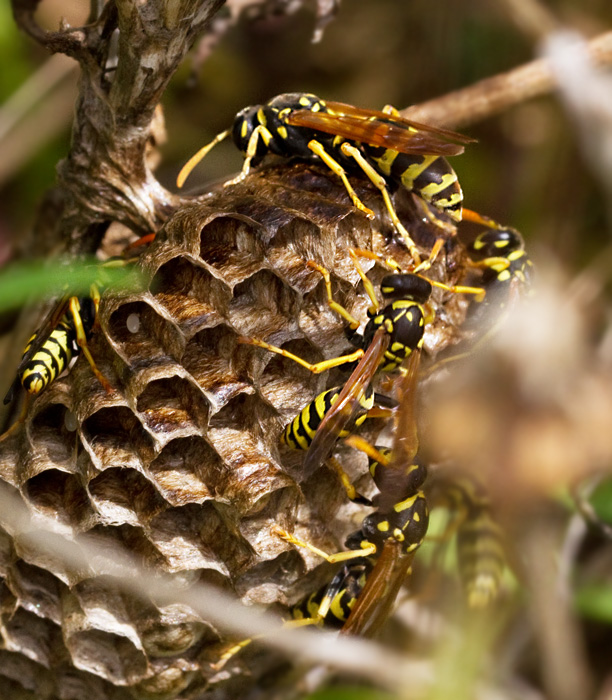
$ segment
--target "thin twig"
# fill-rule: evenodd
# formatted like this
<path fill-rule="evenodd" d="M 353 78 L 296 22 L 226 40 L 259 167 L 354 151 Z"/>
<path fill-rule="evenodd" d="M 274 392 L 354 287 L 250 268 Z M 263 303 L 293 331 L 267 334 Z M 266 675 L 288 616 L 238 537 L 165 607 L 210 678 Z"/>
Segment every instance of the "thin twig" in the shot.
<path fill-rule="evenodd" d="M 402 111 L 402 116 L 418 121 L 453 128 L 462 127 L 478 122 L 502 112 L 529 99 L 549 93 L 556 87 L 549 61 L 541 58 L 514 69 L 480 81 L 468 87 L 448 93 L 441 97 L 408 108 Z M 588 55 L 596 65 L 612 65 L 612 32 L 608 32 L 593 39 L 587 43 Z"/>

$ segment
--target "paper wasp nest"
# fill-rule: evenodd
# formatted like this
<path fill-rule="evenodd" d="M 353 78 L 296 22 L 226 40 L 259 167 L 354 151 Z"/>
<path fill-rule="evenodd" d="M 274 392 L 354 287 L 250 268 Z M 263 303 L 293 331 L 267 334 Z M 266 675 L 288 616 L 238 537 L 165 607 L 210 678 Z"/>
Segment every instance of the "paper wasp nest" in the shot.
<path fill-rule="evenodd" d="M 20 493 L 32 512 L 51 516 L 68 539 L 86 536 L 126 548 L 149 570 L 175 574 L 178 588 L 206 580 L 234 593 L 246 603 L 288 603 L 319 586 L 330 574 L 314 557 L 295 550 L 269 531 L 277 523 L 335 552 L 361 520 L 359 507 L 349 503 L 335 475 L 324 467 L 306 483 L 300 483 L 301 455 L 280 450 L 278 439 L 283 426 L 320 391 L 347 378 L 338 369 L 315 377 L 294 363 L 262 349 L 236 343 L 240 334 L 266 339 L 314 362 L 346 351 L 342 320 L 328 308 L 321 276 L 304 264 L 311 257 L 331 270 L 337 300 L 362 319 L 369 305 L 348 252 L 350 246 L 393 254 L 404 266 L 410 262 L 400 244 L 388 244 L 392 235 L 386 216 L 370 221 L 354 209 L 333 174 L 299 164 L 276 166 L 254 172 L 244 183 L 205 197 L 176 214 L 140 258 L 150 283 L 147 290 L 123 298 L 106 293 L 101 306 L 102 331 L 95 332 L 90 345 L 99 367 L 118 390 L 107 396 L 83 357 L 33 403 L 24 426 L 0 447 L 0 477 Z M 92 577 L 29 551 L 1 530 L 0 696 L 44 700 L 205 697 L 210 687 L 203 658 L 223 634 L 179 604 L 161 608 L 121 592 L 110 579 Z M 426 348 L 437 352 L 455 336 L 467 303 L 458 296 L 436 290 L 438 319 L 426 332 Z M 448 247 L 448 268 L 437 265 L 431 275 L 453 283 L 463 275 L 464 249 L 453 239 Z M 379 193 L 365 183 L 356 183 L 358 194 L 379 214 L 382 204 Z M 410 227 L 417 241 L 430 248 L 436 232 Z M 386 271 L 380 264 L 369 273 L 376 288 Z"/>

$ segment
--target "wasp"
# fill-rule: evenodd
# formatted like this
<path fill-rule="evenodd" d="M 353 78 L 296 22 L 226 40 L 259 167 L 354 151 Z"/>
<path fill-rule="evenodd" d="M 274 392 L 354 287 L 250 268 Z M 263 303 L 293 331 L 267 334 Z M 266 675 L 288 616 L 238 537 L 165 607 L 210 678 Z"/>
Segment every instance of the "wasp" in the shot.
<path fill-rule="evenodd" d="M 486 608 L 498 597 L 502 578 L 506 565 L 506 558 L 503 535 L 500 526 L 493 517 L 490 500 L 483 486 L 472 476 L 450 477 L 443 476 L 439 494 L 434 496 L 434 500 L 445 503 L 454 512 L 444 540 L 456 533 L 457 563 L 467 603 L 470 608 Z"/>
<path fill-rule="evenodd" d="M 339 392 L 337 387 L 316 397 L 286 428 L 281 439 L 289 447 L 308 450 L 304 465 L 305 478 L 327 459 L 339 437 L 343 437 L 346 426 L 352 423 L 356 412 L 360 413 L 360 425 L 368 415 L 387 415 L 388 405 L 376 412 L 366 393 L 376 372 L 393 372 L 416 350 L 422 348 L 425 326 L 433 321 L 435 314 L 428 302 L 434 285 L 452 292 L 482 294 L 482 288 L 457 286 L 451 287 L 425 278 L 416 273 L 402 273 L 398 264 L 389 258 L 385 263 L 397 272 L 383 277 L 380 288 L 383 297 L 387 303 L 381 308 L 373 286 L 358 262 L 357 255 L 377 259 L 376 255 L 368 252 L 351 250 L 351 255 L 371 303 L 368 312 L 368 319 L 363 333 L 359 333 L 360 322 L 333 298 L 329 271 L 314 261 L 308 261 L 308 265 L 323 275 L 328 305 L 346 321 L 345 333 L 349 341 L 359 348 L 354 352 L 312 364 L 283 349 L 260 340 L 242 337 L 239 342 L 258 346 L 291 359 L 315 374 L 359 360 L 352 374 Z M 429 265 L 429 261 L 424 261 L 415 271 Z"/>
<path fill-rule="evenodd" d="M 533 276 L 533 264 L 526 251 L 524 241 L 520 233 L 515 229 L 490 223 L 488 228 L 477 236 L 475 240 L 468 246 L 468 252 L 474 266 L 483 268 L 481 283 L 487 292 L 485 298 L 487 306 L 494 305 L 501 310 L 513 295 L 530 288 Z"/>
<path fill-rule="evenodd" d="M 422 488 L 427 476 L 426 466 L 418 457 L 418 438 L 416 430 L 416 388 L 420 352 L 416 351 L 409 357 L 407 370 L 402 377 L 398 398 L 401 405 L 395 416 L 395 437 L 392 449 L 374 447 L 358 436 L 352 435 L 345 442 L 364 451 L 369 457 L 371 473 L 379 492 L 372 503 L 377 509 L 364 519 L 360 529 L 348 537 L 345 544 L 348 549 L 331 555 L 279 528 L 276 533 L 291 544 L 308 548 L 331 563 L 371 558 L 374 565 L 352 607 L 352 611 L 342 629 L 344 633 L 359 634 L 365 631 L 372 633 L 385 619 L 402 584 L 410 574 L 412 561 L 427 532 L 429 516 L 427 501 Z"/>
<path fill-rule="evenodd" d="M 98 325 L 98 311 L 100 300 L 101 289 L 108 281 L 102 273 L 104 268 L 124 266 L 127 262 L 120 258 L 111 258 L 100 266 L 100 279 L 91 285 L 89 295 L 76 295 L 64 294 L 55 304 L 41 325 L 28 341 L 17 369 L 15 378 L 4 399 L 5 404 L 9 403 L 13 398 L 17 389 L 21 384 L 26 393 L 26 399 L 20 417 L 14 425 L 2 435 L 2 440 L 22 422 L 26 413 L 29 399 L 39 394 L 54 381 L 70 365 L 71 361 L 81 353 L 85 356 L 96 378 L 109 394 L 114 389 L 98 368 L 89 348 L 88 343 L 92 333 Z"/>
<path fill-rule="evenodd" d="M 338 570 L 330 581 L 291 607 L 289 611 L 290 618 L 284 622 L 284 628 L 292 628 L 308 626 L 323 627 L 332 630 L 340 630 L 348 619 L 355 604 L 365 585 L 368 577 L 374 566 L 372 558 L 361 557 L 346 563 Z M 248 638 L 234 644 L 223 652 L 218 661 L 213 664 L 213 668 L 217 671 L 223 668 L 227 662 L 256 638 Z"/>
<path fill-rule="evenodd" d="M 35 395 L 39 393 L 58 377 L 76 356 L 82 351 L 87 358 L 94 373 L 104 388 L 111 392 L 110 384 L 99 371 L 88 347 L 88 341 L 96 321 L 99 293 L 96 287 L 95 295 L 88 297 L 72 296 L 60 302 L 41 326 L 28 341 L 21 362 L 16 371 L 17 377 L 4 399 L 5 404 L 12 400 L 16 384 L 20 383 L 28 394 Z"/>
<path fill-rule="evenodd" d="M 401 117 L 398 111 L 389 106 L 380 111 L 360 108 L 342 103 L 323 100 L 313 94 L 288 93 L 277 96 L 265 104 L 246 107 L 236 115 L 233 126 L 217 135 L 213 141 L 198 151 L 180 171 L 176 184 L 181 187 L 192 170 L 216 144 L 230 136 L 245 158 L 241 174 L 227 184 L 237 183 L 246 177 L 251 167 L 269 153 L 285 157 L 294 157 L 325 164 L 340 178 L 355 207 L 371 218 L 375 215 L 362 203 L 348 180 L 347 173 L 366 176 L 380 191 L 393 224 L 411 252 L 416 263 L 420 262 L 419 252 L 410 235 L 399 219 L 390 195 L 401 187 L 413 193 L 426 203 L 456 222 L 461 221 L 463 196 L 456 174 L 445 157 L 463 153 L 465 144 L 472 143 L 474 139 L 443 129 L 410 121 Z M 441 226 L 445 224 L 434 217 Z"/>

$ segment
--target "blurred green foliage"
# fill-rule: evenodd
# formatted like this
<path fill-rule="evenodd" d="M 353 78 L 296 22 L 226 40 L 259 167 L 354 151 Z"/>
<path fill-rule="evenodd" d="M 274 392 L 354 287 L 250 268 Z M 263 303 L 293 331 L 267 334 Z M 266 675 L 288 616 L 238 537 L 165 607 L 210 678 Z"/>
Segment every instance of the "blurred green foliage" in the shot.
<path fill-rule="evenodd" d="M 89 294 L 91 285 L 95 284 L 106 289 L 112 287 L 118 291 L 142 289 L 144 282 L 139 269 L 131 266 L 109 267 L 95 260 L 66 264 L 48 264 L 42 261 L 23 262 L 10 265 L 0 272 L 0 313 L 12 310 L 32 301 L 33 296 L 41 299 L 63 294 L 80 296 Z"/>
<path fill-rule="evenodd" d="M 304 700 L 393 700 L 394 696 L 376 689 L 363 687 L 337 685 L 321 690 L 305 697 Z"/>

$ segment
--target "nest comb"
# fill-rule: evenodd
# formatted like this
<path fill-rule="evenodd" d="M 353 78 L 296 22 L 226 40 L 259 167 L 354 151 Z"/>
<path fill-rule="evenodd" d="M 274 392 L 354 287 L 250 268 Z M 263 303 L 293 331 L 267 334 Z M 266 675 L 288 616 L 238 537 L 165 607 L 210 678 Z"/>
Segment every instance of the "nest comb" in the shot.
<path fill-rule="evenodd" d="M 312 555 L 297 551 L 270 532 L 276 523 L 332 551 L 342 548 L 343 537 L 360 523 L 359 507 L 349 502 L 335 475 L 324 467 L 305 483 L 300 478 L 301 454 L 283 452 L 277 443 L 282 429 L 318 392 L 347 378 L 338 369 L 315 377 L 295 363 L 261 349 L 236 343 L 240 335 L 260 337 L 315 362 L 347 350 L 342 321 L 328 308 L 321 276 L 304 264 L 312 257 L 331 271 L 337 300 L 362 319 L 369 304 L 348 251 L 351 246 L 394 256 L 403 266 L 411 262 L 381 211 L 381 196 L 367 183 L 356 183 L 358 195 L 378 214 L 372 222 L 355 210 L 334 176 L 313 166 L 282 164 L 256 170 L 241 184 L 201 197 L 174 215 L 140 259 L 150 282 L 145 290 L 122 297 L 107 294 L 101 302 L 101 328 L 90 343 L 99 368 L 119 391 L 107 396 L 83 358 L 33 402 L 24 426 L 0 447 L 0 475 L 34 511 L 53 517 L 68 538 L 85 534 L 129 549 L 147 569 L 173 574 L 182 587 L 202 580 L 233 591 L 244 603 L 287 604 L 319 586 L 331 574 Z M 61 699 L 204 698 L 210 689 L 225 697 L 210 681 L 203 659 L 223 634 L 183 605 L 158 606 L 119 591 L 109 580 L 93 578 L 25 550 L 1 528 L 0 694 L 3 698 Z M 426 330 L 426 349 L 434 355 L 454 338 L 465 314 L 466 301 L 435 289 L 436 322 Z M 452 284 L 464 275 L 465 252 L 455 238 L 447 244 L 445 265 L 437 264 L 431 276 Z M 438 232 L 414 217 L 408 197 L 399 209 L 417 242 L 428 250 Z M 368 273 L 376 286 L 387 271 L 376 264 Z"/>

